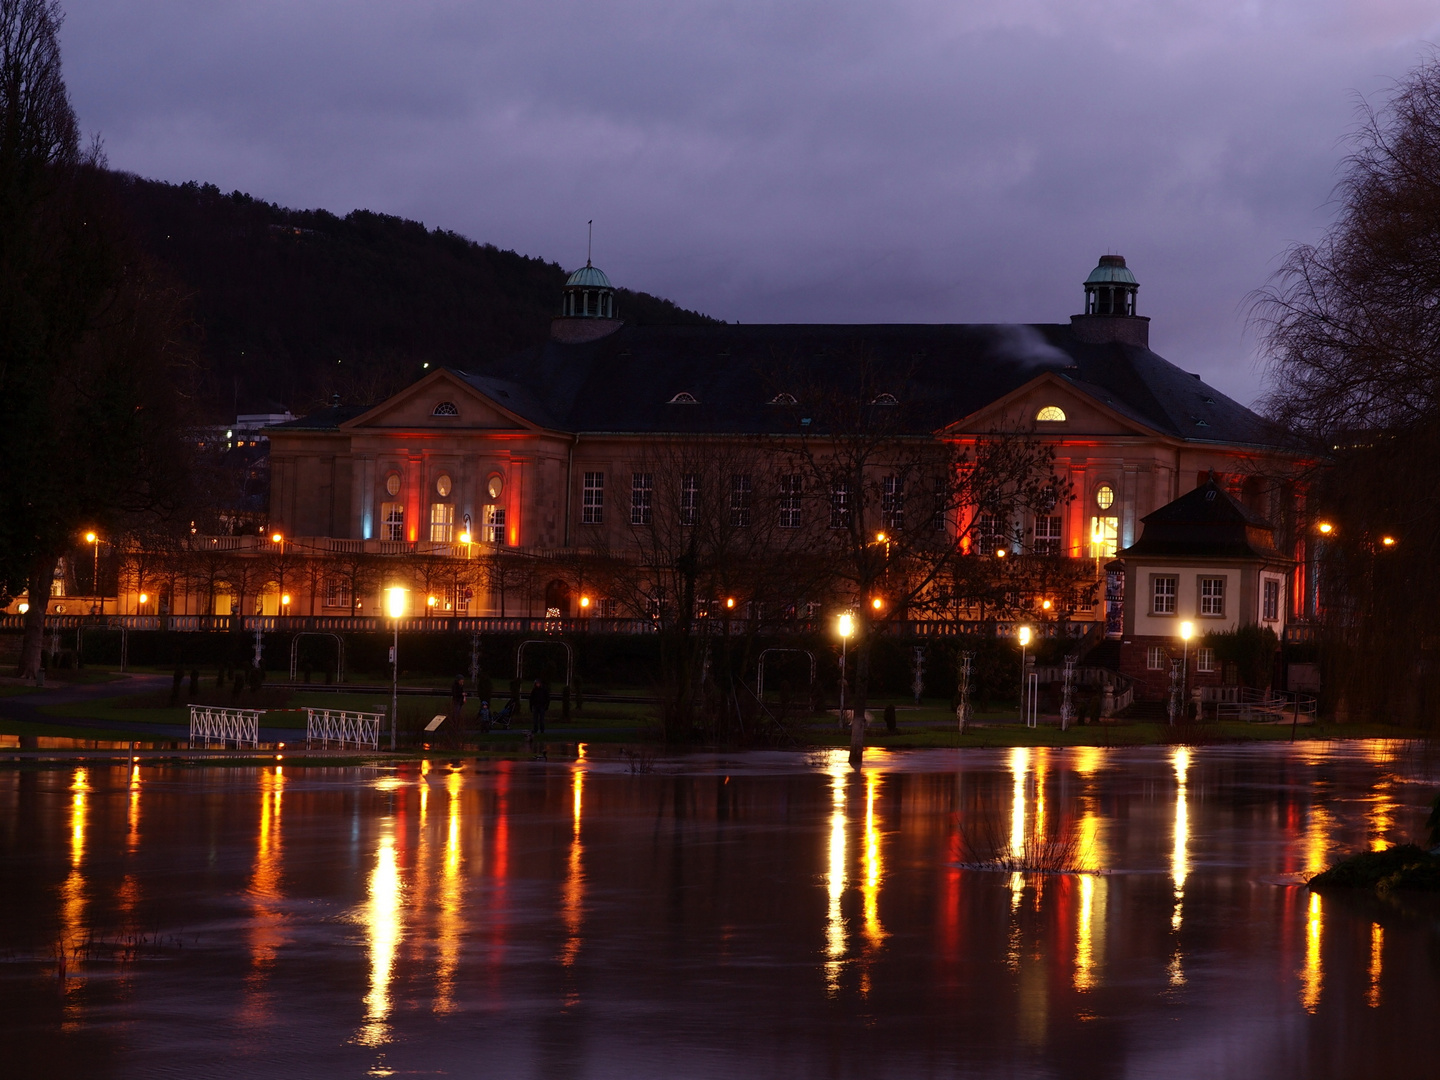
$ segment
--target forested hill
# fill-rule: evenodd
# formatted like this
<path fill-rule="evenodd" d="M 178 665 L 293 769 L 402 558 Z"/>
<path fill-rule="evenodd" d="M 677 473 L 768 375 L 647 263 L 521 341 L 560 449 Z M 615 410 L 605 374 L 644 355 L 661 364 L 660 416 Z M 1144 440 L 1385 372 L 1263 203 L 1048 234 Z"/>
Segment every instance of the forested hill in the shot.
<path fill-rule="evenodd" d="M 369 404 L 419 377 L 425 364 L 472 367 L 545 340 L 567 271 L 560 266 L 400 218 L 358 209 L 342 218 L 323 210 L 297 211 L 274 206 L 239 192 L 224 195 L 213 185 L 175 185 L 116 174 L 121 195 L 148 250 L 187 291 L 204 365 L 201 394 L 204 412 L 219 422 L 240 412 L 305 411 L 339 393 L 346 402 Z M 631 323 L 681 325 L 715 321 L 651 295 L 617 289 L 621 317 Z"/>

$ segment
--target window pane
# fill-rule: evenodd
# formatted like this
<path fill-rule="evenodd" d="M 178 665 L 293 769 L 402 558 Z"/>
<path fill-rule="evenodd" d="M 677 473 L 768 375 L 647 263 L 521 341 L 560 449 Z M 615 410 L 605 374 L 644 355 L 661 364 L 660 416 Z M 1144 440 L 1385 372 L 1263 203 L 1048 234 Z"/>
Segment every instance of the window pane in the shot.
<path fill-rule="evenodd" d="M 582 509 L 582 524 L 603 524 L 604 473 L 597 471 L 592 472 L 586 471 L 583 478 Z"/>

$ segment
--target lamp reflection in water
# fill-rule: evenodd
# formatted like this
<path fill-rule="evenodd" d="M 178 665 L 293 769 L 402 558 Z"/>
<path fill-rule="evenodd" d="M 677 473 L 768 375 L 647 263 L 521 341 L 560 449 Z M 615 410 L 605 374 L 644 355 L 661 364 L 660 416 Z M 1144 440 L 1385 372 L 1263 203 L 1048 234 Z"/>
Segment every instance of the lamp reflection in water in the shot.
<path fill-rule="evenodd" d="M 1369 979 L 1369 986 L 1366 997 L 1367 1005 L 1373 1008 L 1381 1005 L 1381 980 L 1383 968 L 1383 944 L 1384 934 L 1383 927 L 1378 923 L 1372 923 L 1370 958 L 1368 973 Z"/>
<path fill-rule="evenodd" d="M 581 947 L 584 897 L 583 852 L 581 829 L 583 802 L 584 769 L 576 767 L 572 773 L 572 813 L 573 819 L 572 836 L 567 865 L 567 874 L 562 895 L 562 913 L 566 934 L 566 940 L 560 956 L 561 963 L 567 968 L 573 965 Z M 567 1005 L 575 1002 L 567 999 Z"/>
<path fill-rule="evenodd" d="M 838 763 L 832 769 L 832 807 L 828 871 L 826 877 L 829 902 L 826 927 L 826 962 L 825 966 L 827 993 L 833 996 L 839 991 L 839 980 L 846 948 L 846 929 L 841 904 L 846 885 L 845 785 L 846 781 L 845 766 Z"/>
<path fill-rule="evenodd" d="M 272 772 L 267 770 L 261 773 L 260 812 L 255 861 L 247 892 L 252 911 L 248 933 L 251 958 L 251 971 L 246 979 L 246 1005 L 242 1018 L 247 1024 L 258 1025 L 269 1020 L 263 990 L 283 939 L 284 914 L 282 910 L 281 822 L 284 780 L 283 767 L 277 765 Z"/>
<path fill-rule="evenodd" d="M 460 822 L 464 779 L 461 771 L 453 770 L 446 777 L 445 785 L 448 795 L 446 839 L 441 873 L 442 877 L 439 899 L 438 956 L 436 971 L 436 993 L 434 1011 L 442 1014 L 454 1011 L 454 981 L 459 959 L 461 928 L 462 887 L 460 875 L 462 860 Z"/>
<path fill-rule="evenodd" d="M 1012 803 L 1009 854 L 1012 859 L 1023 859 L 1026 836 L 1026 780 L 1029 767 L 1030 748 L 1016 747 L 1010 751 L 1010 768 L 1012 772 Z M 1023 874 L 1017 871 L 1012 873 L 1010 881 L 1012 911 L 1018 909 L 1023 893 L 1025 882 Z"/>
<path fill-rule="evenodd" d="M 373 869 L 368 882 L 368 901 L 360 913 L 366 930 L 370 964 L 370 986 L 365 998 L 365 1022 L 356 1039 L 362 1046 L 379 1047 L 389 1040 L 388 1020 L 391 1009 L 391 984 L 396 953 L 402 936 L 400 917 L 402 884 L 397 859 L 393 817 L 383 821 Z"/>
<path fill-rule="evenodd" d="M 1176 775 L 1177 785 L 1171 872 L 1173 892 L 1172 931 L 1178 932 L 1182 926 L 1185 883 L 1189 873 L 1188 852 L 1189 827 L 1188 812 L 1188 769 L 1190 762 L 1190 750 L 1185 747 L 1178 747 L 1173 751 L 1172 762 Z M 1179 987 L 1186 982 L 1178 940 L 1168 971 L 1171 985 Z"/>
<path fill-rule="evenodd" d="M 863 880 L 862 886 L 864 933 L 867 941 L 866 964 L 860 987 L 862 996 L 868 996 L 870 989 L 870 962 L 878 952 L 886 935 L 880 920 L 878 905 L 883 876 L 883 863 L 881 849 L 881 833 L 875 818 L 875 804 L 882 780 L 874 771 L 866 772 L 866 811 L 864 831 Z"/>
<path fill-rule="evenodd" d="M 86 903 L 85 882 L 81 869 L 84 860 L 88 819 L 88 771 L 78 767 L 73 774 L 71 787 L 70 830 L 70 856 L 71 870 L 61 887 L 62 956 L 60 969 L 64 974 L 65 999 L 63 1029 L 71 1030 L 80 1023 L 79 1004 L 72 993 L 79 987 L 80 979 L 70 973 L 69 964 L 75 960 L 77 947 L 84 937 L 84 919 Z"/>
<path fill-rule="evenodd" d="M 134 852 L 138 848 L 139 840 L 140 805 L 141 793 L 141 777 L 138 763 L 133 763 L 131 771 L 129 789 L 129 802 L 127 814 L 127 851 Z"/>
<path fill-rule="evenodd" d="M 1312 892 L 1309 896 L 1308 915 L 1306 925 L 1305 961 L 1301 974 L 1301 1003 L 1307 1012 L 1312 1014 L 1316 1012 L 1320 1001 L 1323 982 L 1323 971 L 1321 957 L 1322 927 L 1322 905 L 1319 893 Z"/>
<path fill-rule="evenodd" d="M 1075 748 L 1075 772 L 1087 781 L 1082 800 L 1082 814 L 1078 829 L 1076 849 L 1077 864 L 1091 873 L 1081 874 L 1076 880 L 1079 892 L 1077 920 L 1074 984 L 1076 991 L 1088 991 L 1099 986 L 1105 951 L 1108 880 L 1096 872 L 1104 868 L 1106 860 L 1101 844 L 1101 819 L 1096 807 L 1096 798 L 1089 781 L 1102 765 L 1102 751 L 1094 747 Z"/>

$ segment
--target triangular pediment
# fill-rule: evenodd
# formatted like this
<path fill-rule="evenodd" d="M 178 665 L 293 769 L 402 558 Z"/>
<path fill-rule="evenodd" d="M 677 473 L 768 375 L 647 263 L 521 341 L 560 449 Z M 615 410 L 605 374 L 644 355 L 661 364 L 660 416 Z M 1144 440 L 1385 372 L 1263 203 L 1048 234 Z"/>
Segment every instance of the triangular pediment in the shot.
<path fill-rule="evenodd" d="M 489 387 L 487 393 L 459 374 L 448 369 L 439 369 L 341 425 L 342 430 L 358 433 L 368 430 L 411 431 L 481 430 L 486 431 L 539 431 L 544 425 L 518 411 L 506 399 L 510 391 L 502 384 Z M 526 402 L 515 402 L 523 407 Z"/>
<path fill-rule="evenodd" d="M 999 431 L 1020 431 L 1063 438 L 1099 436 L 1156 436 L 1162 434 L 1116 399 L 1105 388 L 1079 382 L 1053 372 L 1044 372 L 968 416 L 954 422 L 943 429 L 942 434 L 960 436 Z"/>

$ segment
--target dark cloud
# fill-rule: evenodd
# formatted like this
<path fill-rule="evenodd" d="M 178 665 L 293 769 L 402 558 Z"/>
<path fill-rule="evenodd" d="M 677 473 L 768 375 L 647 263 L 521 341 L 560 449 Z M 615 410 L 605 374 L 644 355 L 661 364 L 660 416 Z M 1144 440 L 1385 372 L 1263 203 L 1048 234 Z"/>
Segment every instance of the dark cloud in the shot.
<path fill-rule="evenodd" d="M 1005 3 L 714 0 L 496 3 L 294 0 L 226 5 L 137 0 L 121 5 L 71 0 L 64 36 L 68 78 L 84 126 L 104 133 L 112 165 L 162 179 L 210 181 L 288 205 L 386 210 L 572 265 L 584 260 L 585 220 L 596 218 L 596 260 L 617 282 L 739 321 L 1060 321 L 1079 308 L 1080 282 L 1102 252 L 1125 253 L 1140 279 L 1156 349 L 1245 401 L 1255 397 L 1260 377 L 1244 324 L 1246 294 L 1263 284 L 1287 242 L 1314 239 L 1329 218 L 1327 202 L 1359 92 L 1373 96 L 1420 59 L 1440 20 L 1433 5 L 1405 0 L 1198 2 L 1015 0 Z"/>

